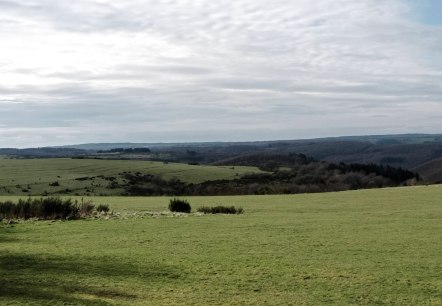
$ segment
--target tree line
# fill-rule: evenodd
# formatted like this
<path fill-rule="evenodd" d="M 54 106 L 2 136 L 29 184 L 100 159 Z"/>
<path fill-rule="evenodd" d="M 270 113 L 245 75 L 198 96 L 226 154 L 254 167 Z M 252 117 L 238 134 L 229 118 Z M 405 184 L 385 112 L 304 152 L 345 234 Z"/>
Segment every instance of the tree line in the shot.
<path fill-rule="evenodd" d="M 166 180 L 158 176 L 139 173 L 123 173 L 123 183 L 114 183 L 114 188 L 123 188 L 125 195 L 145 195 L 156 196 L 167 195 L 171 196 L 176 195 L 239 195 L 262 194 L 288 194 L 337 191 L 374 188 L 390 187 L 416 184 L 419 180 L 419 176 L 411 171 L 387 166 L 371 164 L 347 164 L 343 163 L 333 164 L 311 160 L 306 157 L 301 157 L 298 164 L 292 163 L 290 168 L 275 167 L 273 172 L 249 174 L 233 180 L 218 180 L 206 181 L 198 184 L 186 183 L 176 179 Z"/>

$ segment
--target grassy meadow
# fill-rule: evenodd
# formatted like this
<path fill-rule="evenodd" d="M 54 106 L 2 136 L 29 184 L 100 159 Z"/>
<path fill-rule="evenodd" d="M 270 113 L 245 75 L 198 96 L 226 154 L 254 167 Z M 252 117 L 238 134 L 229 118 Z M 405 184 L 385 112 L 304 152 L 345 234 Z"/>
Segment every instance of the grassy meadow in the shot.
<path fill-rule="evenodd" d="M 142 211 L 165 211 L 169 197 L 93 197 L 95 204 L 106 203 L 123 217 L 109 220 L 39 221 L 0 226 L 0 305 L 24 304 L 61 305 L 70 304 L 103 305 L 323 305 L 344 305 L 351 304 L 442 305 L 442 186 L 428 186 L 354 191 L 333 193 L 269 196 L 187 197 L 193 209 L 205 205 L 233 205 L 246 209 L 243 215 L 202 215 L 143 217 Z M 17 198 L 2 196 L 0 201 Z"/>
<path fill-rule="evenodd" d="M 110 182 L 108 178 L 113 177 L 117 180 L 121 180 L 120 173 L 125 172 L 139 172 L 143 174 L 150 174 L 159 176 L 165 179 L 175 178 L 187 183 L 198 183 L 209 180 L 226 179 L 233 179 L 247 173 L 261 172 L 258 168 L 238 166 L 233 167 L 223 166 L 193 165 L 174 163 L 167 163 L 151 161 L 123 160 L 72 159 L 66 158 L 53 158 L 51 159 L 0 159 L 0 194 L 9 195 L 71 194 L 88 195 L 111 195 L 120 194 L 123 190 L 106 188 Z"/>

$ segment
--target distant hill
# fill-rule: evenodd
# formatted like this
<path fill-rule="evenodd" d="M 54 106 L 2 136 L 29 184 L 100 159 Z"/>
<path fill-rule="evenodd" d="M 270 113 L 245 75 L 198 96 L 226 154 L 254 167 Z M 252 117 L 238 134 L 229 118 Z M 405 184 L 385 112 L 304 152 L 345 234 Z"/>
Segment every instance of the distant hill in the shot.
<path fill-rule="evenodd" d="M 124 159 L 138 159 L 197 164 L 220 164 L 230 159 L 234 159 L 240 156 L 265 153 L 274 154 L 303 154 L 318 160 L 334 163 L 341 163 L 379 164 L 408 169 L 416 171 L 431 182 L 440 181 L 442 168 L 437 160 L 442 158 L 442 134 L 403 134 L 401 135 L 382 135 L 350 136 L 310 139 L 243 142 L 216 142 L 182 143 L 95 143 L 32 149 L 0 149 L 0 155 L 12 157 L 38 158 L 45 157 L 70 157 Z M 128 154 L 129 149 L 138 149 L 133 151 L 141 154 Z M 113 152 L 119 147 L 119 152 Z M 144 148 L 147 153 L 142 153 Z"/>
<path fill-rule="evenodd" d="M 132 160 L 109 160 L 65 158 L 41 158 L 37 159 L 0 159 L 0 195 L 80 195 L 84 196 L 95 195 L 124 195 L 128 177 L 141 178 L 153 178 L 149 185 L 157 183 L 163 189 L 162 183 L 178 180 L 184 184 L 194 184 L 212 180 L 232 180 L 246 174 L 264 172 L 255 167 L 228 167 L 169 163 Z"/>
<path fill-rule="evenodd" d="M 99 151 L 99 150 L 103 151 L 110 150 L 118 148 L 126 149 L 135 148 L 174 148 L 188 146 L 196 147 L 218 145 L 218 142 L 182 143 L 133 143 L 129 142 L 121 143 L 90 143 L 69 145 L 59 146 L 54 146 L 50 148 L 64 149 L 63 148 L 86 150 L 87 151 Z"/>
<path fill-rule="evenodd" d="M 430 161 L 419 166 L 413 169 L 412 170 L 420 174 L 423 179 L 430 182 L 438 183 L 442 183 L 442 158 L 438 158 Z"/>
<path fill-rule="evenodd" d="M 174 196 L 183 195 L 193 196 L 210 195 L 263 194 L 277 194 L 340 191 L 352 189 L 373 188 L 413 185 L 419 182 L 417 176 L 412 172 L 387 166 L 352 164 L 333 164 L 312 159 L 300 154 L 272 154 L 267 153 L 250 155 L 231 160 L 232 166 L 193 165 L 150 161 L 71 158 L 27 159 L 0 159 L 0 195 L 19 195 L 23 196 L 38 195 L 76 195 L 80 196 L 115 195 L 147 196 L 162 195 Z"/>
<path fill-rule="evenodd" d="M 400 134 L 398 135 L 379 135 L 357 136 L 343 136 L 338 138 L 343 140 L 360 141 L 366 141 L 377 144 L 419 144 L 433 142 L 442 142 L 442 134 Z"/>
<path fill-rule="evenodd" d="M 317 161 L 312 158 L 308 157 L 303 154 L 296 154 L 292 153 L 286 154 L 278 154 L 265 152 L 263 153 L 254 153 L 241 155 L 231 158 L 226 159 L 215 163 L 215 165 L 228 166 L 254 166 L 266 171 L 277 171 L 283 168 L 287 168 L 291 169 L 298 166 L 302 165 L 306 165 Z"/>
<path fill-rule="evenodd" d="M 249 153 L 268 152 L 284 154 L 289 153 L 301 153 L 317 159 L 336 163 L 340 162 L 355 163 L 376 163 L 411 169 L 437 158 L 442 157 L 442 134 L 405 134 L 401 135 L 385 135 L 351 136 L 312 139 L 244 142 L 219 142 L 197 143 L 110 143 L 73 145 L 60 148 L 78 149 L 94 151 L 101 150 L 109 150 L 117 148 L 149 148 L 154 152 L 161 153 L 161 158 L 179 162 L 217 163 L 222 160 Z"/>
<path fill-rule="evenodd" d="M 308 155 L 321 160 L 332 162 L 361 163 L 371 163 L 384 164 L 411 169 L 436 158 L 442 157 L 442 143 L 432 142 L 434 143 L 408 144 L 375 144 L 367 142 L 351 141 L 338 141 L 334 142 L 314 142 L 307 144 L 302 144 L 290 147 L 291 151 Z"/>
<path fill-rule="evenodd" d="M 4 156 L 27 157 L 42 158 L 53 157 L 65 157 L 80 156 L 88 153 L 84 150 L 75 148 L 62 147 L 58 148 L 52 147 L 43 147 L 41 148 L 28 148 L 24 149 L 8 148 L 0 148 L 0 156 Z"/>
<path fill-rule="evenodd" d="M 258 141 L 234 142 L 199 142 L 177 143 L 133 143 L 129 142 L 119 143 L 91 143 L 60 146 L 55 146 L 52 148 L 69 148 L 85 150 L 108 150 L 118 148 L 165 148 L 188 147 L 217 147 L 240 146 L 267 146 L 275 145 L 277 146 L 281 144 L 285 145 L 302 144 L 313 142 L 338 142 L 342 141 L 361 142 L 368 142 L 372 144 L 413 144 L 432 143 L 437 142 L 442 143 L 442 134 L 400 134 L 398 135 L 378 135 L 356 136 L 348 136 L 332 137 L 309 139 L 287 140 Z"/>

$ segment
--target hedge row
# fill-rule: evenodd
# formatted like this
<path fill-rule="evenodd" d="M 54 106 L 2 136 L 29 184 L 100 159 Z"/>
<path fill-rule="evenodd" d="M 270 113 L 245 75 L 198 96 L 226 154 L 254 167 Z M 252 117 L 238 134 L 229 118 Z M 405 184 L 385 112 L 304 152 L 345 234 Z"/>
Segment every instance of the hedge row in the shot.
<path fill-rule="evenodd" d="M 74 219 L 87 216 L 93 213 L 95 207 L 90 201 L 84 202 L 73 201 L 70 199 L 63 199 L 56 197 L 48 197 L 46 198 L 37 198 L 19 199 L 17 203 L 10 201 L 0 202 L 0 219 L 24 219 L 35 218 L 48 220 L 51 219 Z M 100 205 L 96 211 L 105 212 L 109 210 L 108 205 Z"/>

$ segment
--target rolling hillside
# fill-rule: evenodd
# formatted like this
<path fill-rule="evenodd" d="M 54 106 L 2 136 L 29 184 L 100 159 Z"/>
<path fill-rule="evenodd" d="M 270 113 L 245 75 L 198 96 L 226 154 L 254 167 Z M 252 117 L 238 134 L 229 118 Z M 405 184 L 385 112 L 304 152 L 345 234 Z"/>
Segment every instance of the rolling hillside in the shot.
<path fill-rule="evenodd" d="M 415 171 L 421 175 L 423 179 L 430 182 L 441 183 L 442 183 L 442 158 L 438 158 L 430 161 L 419 166 L 413 169 L 413 171 Z"/>
<path fill-rule="evenodd" d="M 124 147 L 148 147 L 152 149 L 151 158 L 165 159 L 177 162 L 196 162 L 205 164 L 216 163 L 240 155 L 267 152 L 279 154 L 292 153 L 304 154 L 315 159 L 336 163 L 342 162 L 349 163 L 374 163 L 409 169 L 414 169 L 432 160 L 442 157 L 442 134 L 405 134 L 403 135 L 387 135 L 353 136 L 295 140 L 263 141 L 253 142 L 199 143 L 164 144 L 148 144 L 144 143 L 136 144 L 103 144 L 77 145 L 62 147 L 66 149 L 88 149 Z"/>
<path fill-rule="evenodd" d="M 158 176 L 166 180 L 177 179 L 187 183 L 198 183 L 209 180 L 229 180 L 248 173 L 258 173 L 263 172 L 255 167 L 234 167 L 199 165 L 193 165 L 147 161 L 116 160 L 80 159 L 57 159 L 0 159 L 0 194 L 19 194 L 23 195 L 56 194 L 78 194 L 82 195 L 119 194 L 122 190 L 115 188 L 111 188 L 118 180 L 122 180 L 121 173 Z"/>
<path fill-rule="evenodd" d="M 404 168 L 416 171 L 430 183 L 440 181 L 441 172 L 439 167 L 424 166 L 434 160 L 436 165 L 438 159 L 442 158 L 442 134 L 406 134 L 404 135 L 388 135 L 354 136 L 297 140 L 262 141 L 254 142 L 221 142 L 199 143 L 105 143 L 72 145 L 60 147 L 20 149 L 0 149 L 0 155 L 17 158 L 71 157 L 113 159 L 128 159 L 162 161 L 180 163 L 205 164 L 222 164 L 226 161 L 250 154 L 270 153 L 275 154 L 286 154 L 291 153 L 304 154 L 319 160 L 334 163 L 353 163 L 368 164 L 372 163 Z M 136 154 L 124 152 L 129 148 L 145 148 L 148 152 Z M 121 147 L 122 152 L 113 152 L 109 150 Z M 431 175 L 427 171 L 432 171 Z"/>

